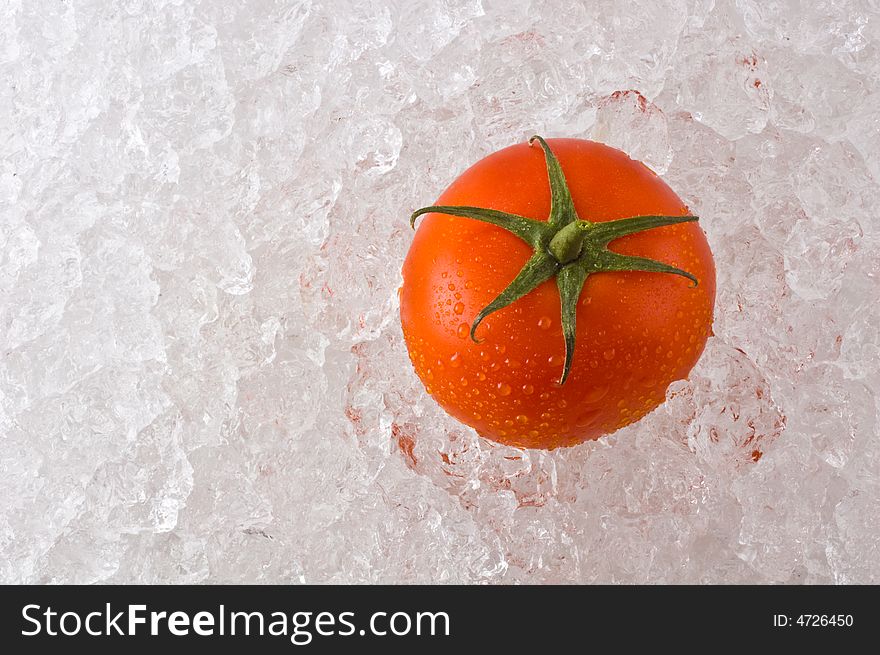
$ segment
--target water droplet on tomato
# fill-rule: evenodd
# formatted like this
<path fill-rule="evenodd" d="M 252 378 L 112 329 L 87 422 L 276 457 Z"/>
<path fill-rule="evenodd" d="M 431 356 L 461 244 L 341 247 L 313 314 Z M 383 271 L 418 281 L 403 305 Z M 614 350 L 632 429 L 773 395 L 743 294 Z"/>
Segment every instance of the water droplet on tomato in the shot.
<path fill-rule="evenodd" d="M 557 406 L 562 409 L 566 408 L 568 404 L 566 400 L 565 399 L 561 399 L 557 402 Z"/>
<path fill-rule="evenodd" d="M 467 378 L 463 377 L 460 380 L 460 385 L 464 387 L 468 386 L 468 383 Z"/>
<path fill-rule="evenodd" d="M 561 366 L 564 361 L 562 355 L 551 355 L 548 359 L 548 363 L 553 366 Z"/>
<path fill-rule="evenodd" d="M 454 291 L 456 287 L 455 288 L 455 284 L 451 283 L 449 283 L 447 287 L 450 291 Z"/>
<path fill-rule="evenodd" d="M 461 315 L 464 311 L 465 307 L 463 302 L 457 302 L 453 308 L 454 313 L 458 315 Z"/>
<path fill-rule="evenodd" d="M 477 374 L 477 377 L 479 381 L 483 381 L 486 379 L 486 375 L 483 371 L 479 371 Z"/>
<path fill-rule="evenodd" d="M 505 358 L 505 364 L 510 368 L 515 370 L 521 367 L 521 363 L 517 360 L 509 358 Z"/>
<path fill-rule="evenodd" d="M 614 359 L 616 353 L 614 349 L 609 349 L 604 352 L 603 355 L 604 358 L 609 361 L 613 359 Z"/>
<path fill-rule="evenodd" d="M 521 424 L 527 424 L 529 420 L 527 416 L 522 414 L 521 414 L 516 417 L 516 421 Z"/>
<path fill-rule="evenodd" d="M 458 368 L 461 364 L 461 357 L 460 353 L 456 352 L 450 358 L 449 363 L 452 368 Z"/>
<path fill-rule="evenodd" d="M 534 392 L 534 388 L 531 384 L 527 384 L 522 387 L 522 392 L 526 395 L 530 395 Z"/>
<path fill-rule="evenodd" d="M 579 414 L 575 420 L 575 425 L 582 428 L 589 426 L 595 423 L 601 413 L 601 408 L 595 407 L 591 407 Z"/>
<path fill-rule="evenodd" d="M 508 396 L 511 392 L 511 388 L 509 384 L 502 382 L 497 385 L 497 388 L 500 396 Z"/>
<path fill-rule="evenodd" d="M 538 323 L 538 327 L 544 330 L 549 329 L 552 324 L 552 320 L 546 316 L 544 316 L 539 319 Z"/>
<path fill-rule="evenodd" d="M 458 327 L 456 332 L 458 337 L 463 339 L 467 337 L 469 333 L 469 326 L 465 323 L 461 323 Z"/>
<path fill-rule="evenodd" d="M 586 403 L 593 403 L 597 402 L 606 396 L 609 390 L 607 386 L 599 386 L 585 393 L 582 400 Z"/>

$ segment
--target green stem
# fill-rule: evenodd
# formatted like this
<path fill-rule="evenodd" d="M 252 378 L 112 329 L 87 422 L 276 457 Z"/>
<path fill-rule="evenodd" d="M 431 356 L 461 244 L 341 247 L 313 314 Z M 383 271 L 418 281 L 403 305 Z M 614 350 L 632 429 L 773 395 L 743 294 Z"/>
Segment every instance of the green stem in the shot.
<path fill-rule="evenodd" d="M 561 264 L 566 264 L 575 260 L 581 255 L 586 237 L 591 225 L 585 221 L 576 220 L 570 223 L 558 231 L 551 239 L 548 248 L 551 255 Z"/>
<path fill-rule="evenodd" d="M 651 229 L 699 220 L 696 216 L 639 216 L 598 223 L 582 220 L 578 217 L 560 164 L 545 140 L 535 135 L 528 143 L 538 142 L 543 149 L 551 194 L 551 211 L 546 221 L 538 221 L 521 216 L 484 208 L 455 206 L 433 206 L 420 209 L 412 214 L 411 225 L 421 214 L 434 213 L 457 216 L 492 224 L 513 234 L 532 246 L 534 253 L 519 273 L 501 293 L 474 318 L 469 335 L 476 341 L 475 330 L 486 317 L 518 300 L 555 276 L 561 303 L 561 319 L 565 356 L 560 384 L 564 384 L 571 371 L 574 356 L 578 300 L 588 277 L 596 273 L 619 271 L 639 271 L 678 275 L 689 279 L 696 286 L 698 279 L 688 272 L 663 262 L 644 258 L 627 256 L 608 250 L 609 243 L 621 237 Z M 474 244 L 474 252 L 479 252 L 479 244 Z"/>

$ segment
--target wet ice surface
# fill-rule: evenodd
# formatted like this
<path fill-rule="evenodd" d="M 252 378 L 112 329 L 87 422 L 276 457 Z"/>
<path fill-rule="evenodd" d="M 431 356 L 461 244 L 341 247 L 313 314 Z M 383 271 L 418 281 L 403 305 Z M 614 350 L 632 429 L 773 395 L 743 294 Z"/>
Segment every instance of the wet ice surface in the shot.
<path fill-rule="evenodd" d="M 0 435 L 0 580 L 7 582 L 880 582 L 880 453 L 878 435 L 880 128 L 880 12 L 875 2 L 795 2 L 652 0 L 636 11 L 608 1 L 588 4 L 465 0 L 410 2 L 4 1 L 0 26 Z M 535 133 L 599 139 L 649 163 L 701 216 L 719 267 L 716 333 L 689 381 L 673 384 L 667 403 L 642 421 L 598 442 L 549 453 L 494 446 L 444 415 L 427 396 L 409 366 L 396 313 L 400 264 L 410 241 L 407 212 L 429 203 L 470 162 Z"/>

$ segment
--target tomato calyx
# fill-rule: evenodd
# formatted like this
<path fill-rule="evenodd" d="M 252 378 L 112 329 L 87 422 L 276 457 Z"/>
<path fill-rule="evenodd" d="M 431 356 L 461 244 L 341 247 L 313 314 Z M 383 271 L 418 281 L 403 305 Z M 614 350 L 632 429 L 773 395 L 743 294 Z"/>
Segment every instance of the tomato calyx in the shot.
<path fill-rule="evenodd" d="M 624 236 L 668 225 L 697 221 L 698 217 L 691 215 L 669 216 L 655 215 L 639 216 L 604 222 L 591 222 L 578 216 L 561 166 L 546 141 L 541 136 L 533 136 L 528 144 L 539 143 L 544 152 L 551 195 L 551 211 L 546 222 L 492 209 L 467 206 L 430 206 L 419 209 L 412 214 L 410 222 L 413 228 L 418 217 L 429 212 L 474 219 L 500 227 L 520 238 L 534 249 L 534 253 L 509 285 L 475 317 L 470 329 L 470 338 L 477 343 L 475 331 L 485 318 L 528 294 L 544 282 L 555 276 L 561 304 L 561 323 L 565 347 L 565 357 L 559 385 L 564 384 L 571 372 L 575 343 L 577 304 L 587 278 L 594 273 L 617 271 L 640 271 L 673 274 L 685 277 L 696 287 L 699 281 L 691 273 L 657 260 L 620 254 L 607 249 L 611 242 Z"/>

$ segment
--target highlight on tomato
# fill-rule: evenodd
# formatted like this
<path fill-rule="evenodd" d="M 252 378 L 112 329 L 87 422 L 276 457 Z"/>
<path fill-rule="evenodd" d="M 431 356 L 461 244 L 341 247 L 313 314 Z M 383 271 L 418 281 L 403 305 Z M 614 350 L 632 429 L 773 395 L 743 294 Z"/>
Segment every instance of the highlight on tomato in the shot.
<path fill-rule="evenodd" d="M 550 449 L 599 438 L 639 419 L 662 403 L 669 383 L 686 377 L 698 360 L 711 333 L 715 292 L 715 272 L 712 254 L 704 234 L 682 200 L 647 166 L 608 146 L 581 139 L 547 139 L 537 137 L 494 153 L 470 167 L 443 192 L 435 204 L 412 213 L 412 225 L 421 218 L 403 267 L 400 309 L 404 337 L 414 369 L 428 392 L 444 410 L 488 439 L 515 446 Z"/>

